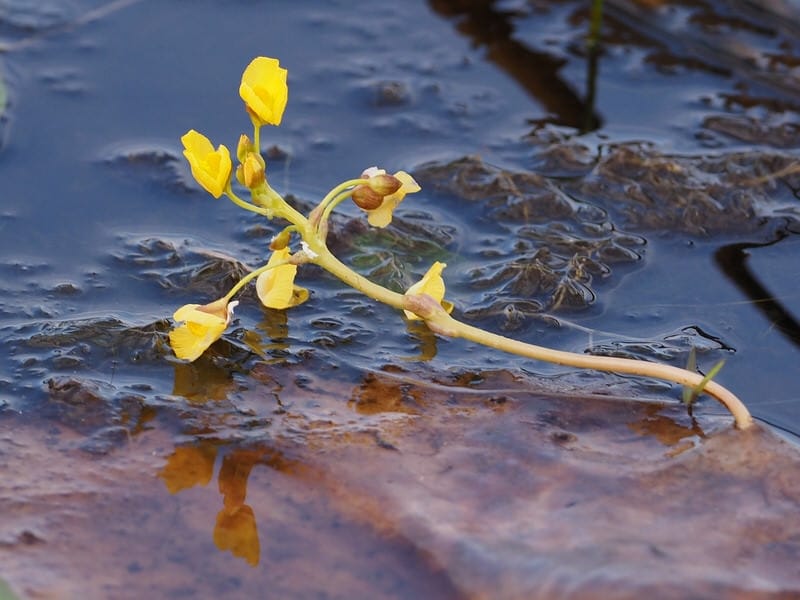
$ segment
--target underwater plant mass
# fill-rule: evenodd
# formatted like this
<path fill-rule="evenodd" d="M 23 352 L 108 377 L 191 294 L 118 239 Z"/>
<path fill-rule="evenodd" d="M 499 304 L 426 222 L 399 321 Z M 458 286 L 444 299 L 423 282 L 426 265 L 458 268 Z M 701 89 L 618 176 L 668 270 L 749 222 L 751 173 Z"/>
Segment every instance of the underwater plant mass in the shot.
<path fill-rule="evenodd" d="M 272 254 L 267 263 L 245 275 L 223 296 L 205 305 L 185 304 L 172 315 L 178 324 L 168 336 L 177 358 L 195 361 L 222 335 L 230 323 L 237 302 L 233 297 L 254 279 L 260 302 L 267 308 L 284 310 L 300 304 L 309 299 L 309 291 L 294 284 L 299 265 L 314 264 L 324 269 L 346 284 L 375 300 L 402 311 L 409 320 L 422 320 L 435 334 L 467 340 L 517 355 L 562 365 L 658 378 L 683 385 L 688 391 L 683 398 L 692 399 L 702 392 L 712 395 L 732 413 L 737 429 L 747 429 L 753 423 L 749 411 L 737 396 L 711 379 L 718 367 L 705 376 L 688 369 L 626 358 L 572 353 L 521 342 L 467 324 L 452 317 L 453 304 L 445 299 L 444 263 L 435 261 L 420 281 L 400 293 L 379 285 L 357 273 L 338 259 L 327 246 L 328 222 L 333 209 L 350 199 L 365 213 L 371 226 L 383 228 L 391 224 L 393 212 L 406 196 L 420 191 L 420 187 L 411 175 L 403 171 L 390 174 L 376 167 L 367 168 L 359 177 L 346 180 L 332 189 L 306 217 L 269 185 L 266 162 L 261 152 L 261 128 L 266 125 L 280 125 L 288 99 L 287 71 L 276 58 L 257 57 L 247 67 L 242 76 L 239 92 L 253 126 L 253 137 L 241 135 L 235 153 L 238 164 L 235 170 L 229 149 L 221 144 L 216 149 L 208 138 L 193 129 L 182 137 L 184 153 L 196 181 L 216 199 L 224 195 L 239 207 L 270 219 L 280 218 L 290 223 L 269 243 Z M 250 200 L 241 199 L 233 190 L 233 178 L 250 193 Z"/>

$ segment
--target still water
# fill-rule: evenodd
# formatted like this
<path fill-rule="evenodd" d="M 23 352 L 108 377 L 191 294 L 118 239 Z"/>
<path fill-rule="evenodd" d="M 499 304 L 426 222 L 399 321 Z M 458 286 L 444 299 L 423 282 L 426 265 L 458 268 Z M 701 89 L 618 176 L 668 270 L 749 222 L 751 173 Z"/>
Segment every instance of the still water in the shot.
<path fill-rule="evenodd" d="M 799 169 L 800 15 L 792 4 L 608 2 L 599 54 L 587 51 L 588 8 L 579 2 L 310 2 L 223 0 L 42 1 L 0 0 L 0 43 L 5 102 L 0 123 L 0 338 L 0 441 L 10 470 L 0 490 L 6 516 L 0 523 L 1 577 L 19 597 L 256 596 L 267 585 L 277 597 L 469 597 L 500 590 L 504 596 L 581 597 L 603 588 L 636 597 L 665 587 L 677 568 L 687 590 L 758 594 L 800 589 L 791 558 L 797 551 L 795 453 L 773 434 L 800 435 Z M 573 351 L 636 357 L 684 366 L 694 346 L 701 371 L 725 359 L 718 380 L 741 396 L 765 428 L 742 442 L 721 408 L 705 398 L 691 416 L 679 406 L 680 389 L 655 381 L 567 371 L 438 337 L 310 267 L 298 275 L 312 300 L 286 313 L 264 310 L 246 293 L 226 337 L 193 366 L 178 363 L 164 343 L 174 308 L 219 297 L 240 274 L 266 260 L 268 239 L 284 225 L 265 222 L 197 189 L 181 156 L 179 137 L 192 127 L 231 147 L 249 124 L 237 93 L 242 68 L 256 55 L 277 56 L 289 71 L 289 104 L 281 127 L 263 131 L 270 184 L 307 210 L 331 187 L 373 165 L 414 173 L 424 190 L 405 201 L 390 229 L 372 232 L 354 209 L 344 209 L 334 222 L 330 245 L 359 271 L 394 289 L 406 289 L 435 260 L 445 261 L 448 296 L 464 320 L 523 340 Z M 725 563 L 746 555 L 754 575 L 730 574 Z M 742 513 L 736 529 L 724 527 L 725 509 Z M 695 540 L 689 533 L 723 528 L 726 535 Z M 735 549 L 754 536 L 768 550 Z M 730 492 L 742 505 L 711 502 Z M 689 518 L 680 498 L 698 507 Z"/>

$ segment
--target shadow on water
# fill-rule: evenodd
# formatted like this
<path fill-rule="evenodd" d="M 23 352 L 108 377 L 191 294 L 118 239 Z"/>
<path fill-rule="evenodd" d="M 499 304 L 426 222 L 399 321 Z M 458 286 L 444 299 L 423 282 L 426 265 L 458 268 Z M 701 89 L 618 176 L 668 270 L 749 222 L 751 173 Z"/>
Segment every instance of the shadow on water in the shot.
<path fill-rule="evenodd" d="M 514 11 L 503 11 L 494 0 L 483 1 L 459 0 L 431 0 L 429 4 L 435 12 L 445 17 L 456 19 L 456 29 L 477 47 L 486 49 L 485 57 L 514 79 L 554 117 L 548 117 L 548 122 L 573 128 L 584 133 L 598 129 L 602 126 L 602 118 L 595 112 L 594 94 L 597 71 L 598 45 L 587 44 L 588 63 L 587 72 L 587 88 L 583 98 L 574 90 L 572 85 L 558 72 L 569 62 L 550 53 L 537 51 L 514 39 Z"/>
<path fill-rule="evenodd" d="M 717 250 L 714 256 L 721 269 L 752 302 L 755 307 L 762 311 L 773 327 L 779 331 L 795 345 L 800 345 L 800 323 L 797 319 L 778 297 L 771 293 L 765 285 L 748 265 L 749 250 L 772 246 L 781 242 L 790 236 L 789 232 L 779 231 L 773 241 L 759 243 L 741 243 L 726 245 Z"/>

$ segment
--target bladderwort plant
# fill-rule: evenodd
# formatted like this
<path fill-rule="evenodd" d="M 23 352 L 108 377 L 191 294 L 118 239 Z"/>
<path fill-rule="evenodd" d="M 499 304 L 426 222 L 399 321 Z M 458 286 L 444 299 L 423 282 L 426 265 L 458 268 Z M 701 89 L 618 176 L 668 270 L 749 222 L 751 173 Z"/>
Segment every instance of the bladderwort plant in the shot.
<path fill-rule="evenodd" d="M 288 99 L 287 72 L 275 58 L 257 57 L 244 70 L 239 91 L 253 125 L 253 138 L 241 135 L 235 156 L 239 163 L 234 171 L 230 151 L 222 144 L 215 149 L 207 137 L 192 129 L 181 138 L 194 179 L 216 199 L 224 195 L 241 208 L 271 219 L 281 218 L 289 223 L 270 243 L 272 254 L 267 263 L 247 274 L 224 296 L 206 305 L 186 304 L 174 312 L 174 320 L 179 323 L 169 334 L 170 344 L 178 358 L 192 362 L 221 336 L 230 322 L 236 302 L 232 299 L 246 285 L 254 280 L 258 297 L 264 306 L 275 309 L 287 309 L 308 300 L 308 291 L 294 284 L 298 266 L 309 263 L 318 265 L 348 285 L 373 299 L 402 311 L 409 320 L 422 320 L 436 334 L 453 338 L 460 338 L 533 359 L 568 366 L 657 378 L 681 384 L 695 396 L 703 392 L 715 397 L 732 413 L 737 429 L 751 427 L 752 417 L 740 399 L 721 385 L 694 371 L 640 360 L 572 353 L 526 343 L 486 331 L 457 320 L 450 315 L 453 305 L 445 299 L 444 263 L 435 262 L 420 280 L 403 293 L 390 290 L 358 274 L 332 254 L 326 243 L 329 217 L 336 207 L 349 199 L 366 212 L 369 223 L 375 227 L 386 227 L 391 223 L 393 212 L 406 196 L 421 189 L 412 176 L 402 170 L 390 175 L 377 167 L 368 168 L 358 177 L 344 181 L 332 189 L 307 216 L 299 212 L 271 187 L 265 174 L 266 164 L 261 154 L 260 132 L 263 125 L 279 125 Z M 232 176 L 250 192 L 250 200 L 243 200 L 232 190 Z"/>

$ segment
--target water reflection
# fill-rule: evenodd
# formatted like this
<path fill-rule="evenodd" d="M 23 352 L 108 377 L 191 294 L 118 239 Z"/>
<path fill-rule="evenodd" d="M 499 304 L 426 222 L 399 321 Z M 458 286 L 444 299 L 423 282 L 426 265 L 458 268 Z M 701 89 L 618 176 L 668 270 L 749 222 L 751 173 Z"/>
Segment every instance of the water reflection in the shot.
<path fill-rule="evenodd" d="M 586 98 L 582 98 L 568 83 L 560 71 L 569 61 L 549 54 L 531 49 L 514 38 L 514 13 L 500 9 L 496 0 L 429 0 L 430 7 L 442 16 L 459 18 L 456 27 L 459 32 L 471 39 L 476 46 L 485 46 L 487 50 L 486 58 L 495 64 L 514 79 L 546 108 L 548 112 L 556 116 L 557 123 L 585 132 L 595 130 L 602 126 L 602 119 L 595 111 L 594 103 L 597 68 L 597 58 L 596 45 L 588 49 L 588 82 Z"/>
<path fill-rule="evenodd" d="M 208 354 L 192 363 L 174 363 L 174 372 L 173 395 L 181 396 L 194 403 L 201 403 L 212 400 L 217 401 L 226 399 L 234 384 L 232 374 L 229 369 L 217 366 Z"/>
<path fill-rule="evenodd" d="M 408 357 L 404 360 L 411 361 L 417 361 L 424 362 L 432 360 L 437 355 L 437 337 L 423 321 L 407 320 L 406 326 L 408 333 L 417 341 L 419 353 L 415 356 Z"/>
<path fill-rule="evenodd" d="M 666 454 L 669 457 L 673 457 L 695 447 L 696 441 L 707 436 L 693 416 L 689 426 L 676 422 L 674 419 L 660 413 L 661 407 L 656 404 L 645 408 L 646 415 L 628 425 L 630 430 L 642 436 L 653 437 L 669 449 Z"/>
<path fill-rule="evenodd" d="M 213 540 L 218 549 L 243 559 L 252 566 L 256 566 L 260 558 L 260 545 L 255 515 L 252 507 L 246 503 L 248 478 L 254 466 L 265 459 L 269 452 L 256 449 L 237 449 L 223 457 L 217 479 L 223 505 L 216 517 L 213 533 Z M 166 464 L 158 474 L 172 495 L 196 486 L 207 486 L 211 481 L 219 449 L 215 442 L 201 442 L 194 445 L 177 447 L 167 459 Z M 275 460 L 267 460 L 268 464 L 274 464 Z"/>
<path fill-rule="evenodd" d="M 211 481 L 217 454 L 217 448 L 213 443 L 201 442 L 197 445 L 177 447 L 168 458 L 166 464 L 159 473 L 159 477 L 163 480 L 169 492 L 175 494 L 185 489 L 197 486 L 205 486 Z"/>
<path fill-rule="evenodd" d="M 286 350 L 289 345 L 286 340 L 289 336 L 288 316 L 287 311 L 283 310 L 265 309 L 263 319 L 257 326 L 258 332 L 263 332 L 270 341 L 268 344 L 259 346 L 263 353 L 272 350 Z"/>
<path fill-rule="evenodd" d="M 794 344 L 800 346 L 800 323 L 775 295 L 771 293 L 747 264 L 751 249 L 768 247 L 778 243 L 790 235 L 786 232 L 780 230 L 772 241 L 758 243 L 737 243 L 724 246 L 716 251 L 715 258 L 722 271 L 752 302 L 754 306 L 760 310 L 769 321 L 773 327 L 783 334 Z"/>
<path fill-rule="evenodd" d="M 306 383 L 300 387 L 288 384 L 279 391 L 286 411 L 258 429 L 237 427 L 228 422 L 204 430 L 215 438 L 175 447 L 158 474 L 168 492 L 175 495 L 216 482 L 219 496 L 201 517 L 217 550 L 252 566 L 285 558 L 286 546 L 275 544 L 287 527 L 297 527 L 304 544 L 316 544 L 327 535 L 341 536 L 362 527 L 383 549 L 391 549 L 399 540 L 383 534 L 394 521 L 381 511 L 361 510 L 388 490 L 377 475 L 392 461 L 423 455 L 439 460 L 458 473 L 473 473 L 475 451 L 481 454 L 480 466 L 493 481 L 493 494 L 540 485 L 543 475 L 538 469 L 518 469 L 529 460 L 542 460 L 554 483 L 569 465 L 620 460 L 620 470 L 652 461 L 655 465 L 695 448 L 708 437 L 697 421 L 676 408 L 653 403 L 628 403 L 617 400 L 531 395 L 530 383 L 507 371 L 471 371 L 435 384 L 395 367 L 384 372 L 364 374 L 356 384 L 319 386 L 313 370 L 271 366 L 264 368 L 293 382 L 301 373 Z M 474 497 L 461 484 L 472 486 L 471 476 L 442 482 L 440 490 L 448 489 L 464 502 Z M 255 398 L 264 399 L 262 386 L 253 388 Z M 398 502 L 410 502 L 413 494 L 397 496 Z M 250 479 L 258 466 L 265 467 L 258 477 Z M 413 461 L 398 469 L 415 469 Z M 198 500 L 187 497 L 185 507 Z M 470 446 L 480 440 L 480 450 Z M 202 410 L 195 403 L 188 410 Z"/>
<path fill-rule="evenodd" d="M 265 309 L 263 319 L 256 325 L 255 329 L 247 329 L 242 335 L 241 340 L 249 350 L 269 363 L 282 360 L 289 352 L 290 345 L 289 334 L 289 328 L 287 311 L 269 309 Z"/>
<path fill-rule="evenodd" d="M 222 551 L 230 551 L 234 556 L 242 558 L 252 566 L 258 565 L 260 554 L 260 545 L 254 511 L 251 506 L 246 504 L 247 482 L 252 469 L 262 456 L 261 452 L 246 450 L 238 450 L 224 457 L 218 479 L 219 490 L 223 497 L 223 507 L 217 515 L 213 536 L 215 545 Z"/>

